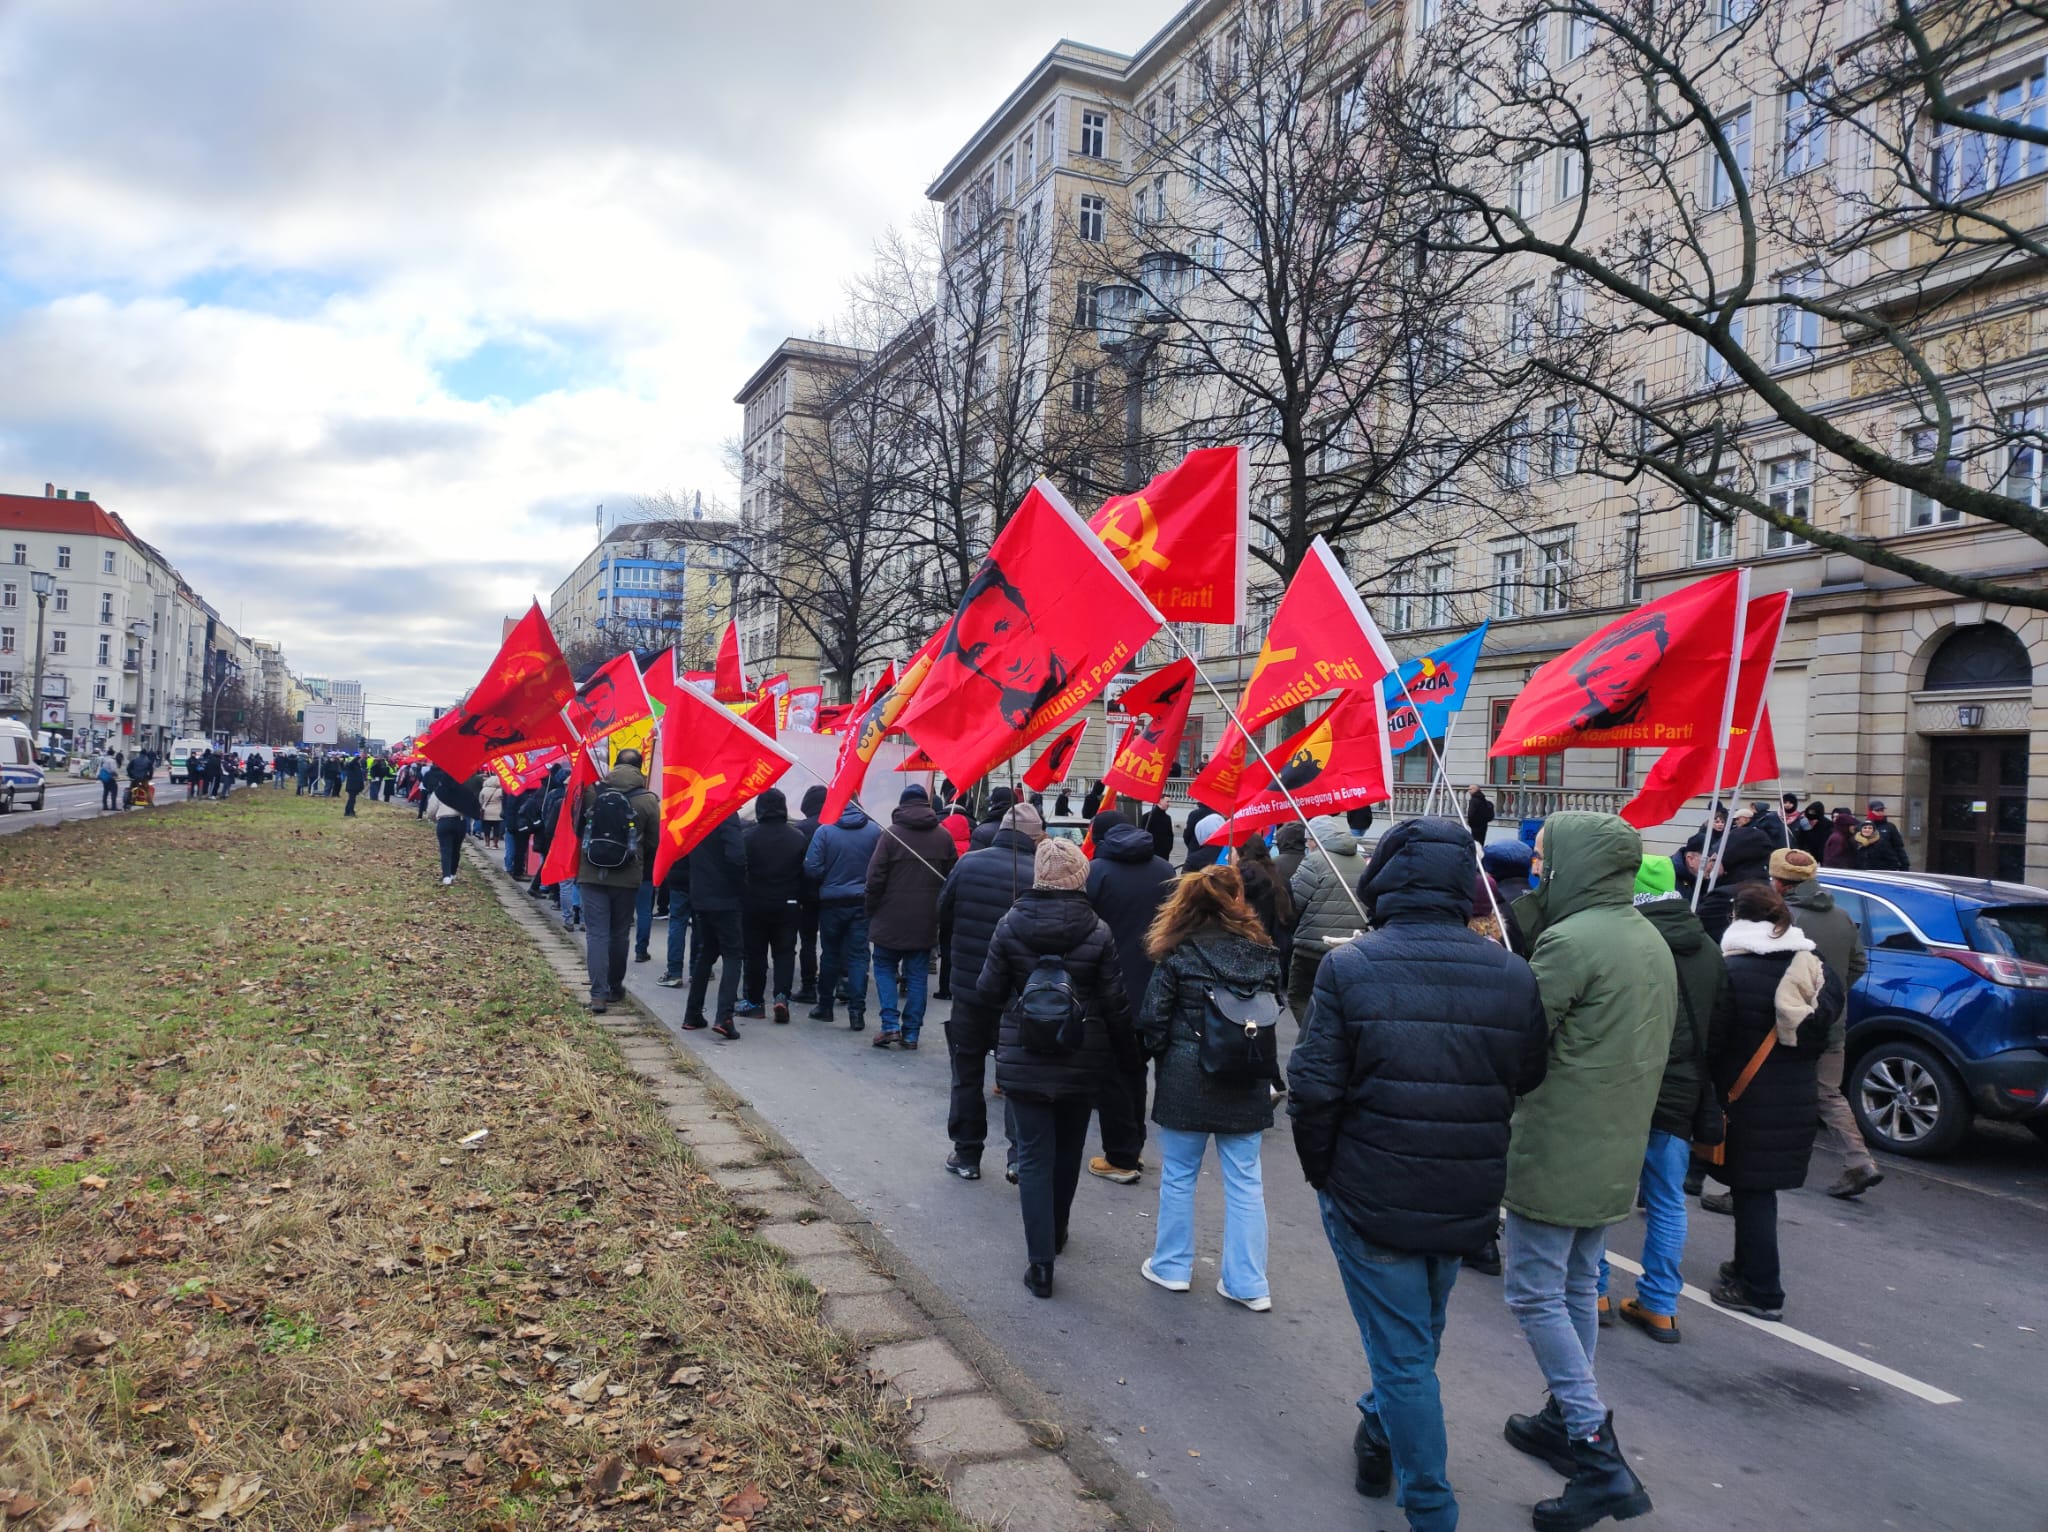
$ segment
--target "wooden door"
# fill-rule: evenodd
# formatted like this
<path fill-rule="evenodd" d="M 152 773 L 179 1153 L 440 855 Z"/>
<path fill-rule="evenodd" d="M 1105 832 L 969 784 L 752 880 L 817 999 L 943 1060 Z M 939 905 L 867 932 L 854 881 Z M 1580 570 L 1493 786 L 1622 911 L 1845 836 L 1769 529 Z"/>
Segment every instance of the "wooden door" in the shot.
<path fill-rule="evenodd" d="M 1932 800 L 1929 871 L 2024 882 L 2029 738 L 2022 736 L 1944 737 L 1932 741 Z"/>

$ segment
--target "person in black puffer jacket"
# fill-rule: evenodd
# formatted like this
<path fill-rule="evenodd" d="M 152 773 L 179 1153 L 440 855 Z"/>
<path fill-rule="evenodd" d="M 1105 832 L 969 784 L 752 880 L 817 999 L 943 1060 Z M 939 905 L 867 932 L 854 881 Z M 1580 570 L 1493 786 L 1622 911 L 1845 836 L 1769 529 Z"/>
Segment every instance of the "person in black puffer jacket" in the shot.
<path fill-rule="evenodd" d="M 764 790 L 755 801 L 755 823 L 742 832 L 747 872 L 743 921 L 745 1014 L 761 1016 L 772 951 L 773 970 L 773 1022 L 788 1023 L 803 878 L 802 863 L 810 838 L 788 819 L 786 796 L 777 787 Z"/>
<path fill-rule="evenodd" d="M 720 962 L 720 978 L 711 1030 L 723 1040 L 738 1040 L 735 1019 L 743 958 L 742 910 L 747 898 L 747 861 L 742 827 L 736 811 L 727 815 L 689 854 L 689 902 L 696 930 L 683 1030 L 700 1030 L 707 1025 L 703 1010 L 713 962 Z"/>
<path fill-rule="evenodd" d="M 1066 1243 L 1069 1214 L 1081 1167 L 1091 1109 L 1106 1075 L 1120 1067 L 1134 1070 L 1140 1056 L 1113 938 L 1085 898 L 1087 861 L 1072 843 L 1048 838 L 1034 855 L 1034 884 L 999 921 L 976 988 L 988 1002 L 1002 1006 L 996 1072 L 1015 1124 L 1021 1204 L 1030 1263 L 1023 1280 L 1036 1297 L 1051 1297 L 1054 1260 Z M 1070 1055 L 1033 1052 L 1024 1047 L 1022 1019 L 1016 1005 L 1042 956 L 1057 958 L 1085 1018 L 1082 1045 Z"/>
<path fill-rule="evenodd" d="M 1797 928 L 1783 900 L 1769 884 L 1747 884 L 1737 892 L 1730 924 L 1720 941 L 1728 973 L 1728 998 L 1710 1060 L 1714 1085 L 1726 1109 L 1727 1129 L 1723 1163 L 1712 1174 L 1731 1188 L 1735 1229 L 1734 1259 L 1725 1265 L 1711 1296 L 1715 1304 L 1769 1320 L 1781 1319 L 1784 1301 L 1777 1232 L 1777 1192 L 1803 1186 L 1819 1121 L 1817 1068 L 1831 1026 L 1844 1004 L 1843 978 L 1819 960 L 1813 941 Z M 1745 1085 L 1741 1078 L 1760 1055 L 1762 1062 Z"/>
<path fill-rule="evenodd" d="M 1438 1341 L 1460 1256 L 1491 1241 L 1503 1195 L 1514 1102 L 1545 1079 L 1549 1029 L 1534 975 L 1525 961 L 1467 927 L 1478 865 L 1470 829 L 1454 819 L 1416 819 L 1399 823 L 1382 837 L 1366 870 L 1364 894 L 1373 929 L 1324 958 L 1287 1076 L 1296 1149 L 1306 1178 L 1318 1193 L 1325 1228 L 1365 1343 L 1373 1378 L 1353 1441 L 1357 1488 L 1364 1494 L 1384 1494 L 1399 1471 L 1402 1503 L 1412 1521 L 1449 1524 L 1456 1504 L 1447 1477 L 1441 1403 L 1435 1373 Z"/>
<path fill-rule="evenodd" d="M 1717 879 L 1709 874 L 1710 886 L 1702 892 L 1696 911 L 1709 937 L 1718 943 L 1729 922 L 1737 892 L 1743 885 L 1768 884 L 1769 859 L 1773 846 L 1767 837 L 1746 823 L 1738 823 L 1726 832 L 1725 843 L 1717 839 L 1710 848 L 1721 869 Z M 1703 871 L 1710 863 L 1702 861 Z"/>
<path fill-rule="evenodd" d="M 964 1180 L 978 1180 L 988 1128 L 984 1083 L 986 1058 L 997 1046 L 1001 1000 L 984 998 L 977 987 L 997 925 L 1034 879 L 1034 852 L 1046 835 L 1039 814 L 1027 805 L 1009 811 L 989 846 L 969 853 L 956 864 L 940 894 L 939 917 L 951 925 L 950 955 L 957 975 L 950 1018 L 945 1024 L 951 1079 L 947 1128 L 954 1147 L 944 1168 Z M 1015 1181 L 1015 1132 L 1006 1103 L 1005 1124 L 1009 1180 Z"/>
<path fill-rule="evenodd" d="M 817 999 L 819 911 L 818 890 L 812 879 L 804 877 L 800 891 L 799 942 L 799 988 L 792 998 L 793 1003 L 814 1005 Z M 820 815 L 827 797 L 826 786 L 815 784 L 806 789 L 800 804 L 802 815 L 796 826 L 804 838 L 806 850 L 820 823 Z"/>
<path fill-rule="evenodd" d="M 1260 1159 L 1262 1135 L 1273 1123 L 1271 1080 L 1219 1080 L 1204 1071 L 1201 1055 L 1212 987 L 1246 996 L 1281 993 L 1282 973 L 1278 954 L 1246 901 L 1239 870 L 1222 865 L 1179 879 L 1147 936 L 1146 951 L 1157 960 L 1140 1011 L 1139 1032 L 1145 1051 L 1158 1061 L 1158 1085 L 1153 1108 L 1163 1154 L 1155 1250 L 1140 1266 L 1144 1278 L 1170 1291 L 1188 1291 L 1195 1257 L 1195 1188 L 1211 1135 L 1215 1140 L 1225 1199 L 1224 1244 L 1217 1292 L 1257 1313 L 1271 1309 L 1267 1267 L 1267 1224 Z"/>
<path fill-rule="evenodd" d="M 1122 964 L 1125 993 L 1135 1004 L 1145 995 L 1153 964 L 1147 951 L 1146 936 L 1176 877 L 1170 863 L 1155 855 L 1152 835 L 1113 812 L 1098 815 L 1094 822 L 1095 848 L 1086 885 L 1089 902 L 1109 927 Z M 1090 1173 L 1121 1184 L 1132 1184 L 1141 1176 L 1145 1131 L 1146 1083 L 1142 1061 L 1136 1074 L 1107 1079 L 1098 1106 L 1103 1154 L 1089 1163 Z"/>
<path fill-rule="evenodd" d="M 970 843 L 972 849 L 985 849 L 992 844 L 1006 816 L 1016 804 L 1014 789 L 1000 785 L 990 791 L 979 822 L 971 834 Z"/>

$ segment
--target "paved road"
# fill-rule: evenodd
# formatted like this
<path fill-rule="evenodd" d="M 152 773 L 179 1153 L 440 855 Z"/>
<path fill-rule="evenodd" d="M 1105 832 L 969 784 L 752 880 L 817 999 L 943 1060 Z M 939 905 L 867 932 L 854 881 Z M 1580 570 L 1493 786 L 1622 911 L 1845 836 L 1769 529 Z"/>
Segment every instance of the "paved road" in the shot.
<path fill-rule="evenodd" d="M 0 834 L 17 833 L 40 826 L 97 815 L 100 811 L 101 787 L 96 779 L 87 781 L 66 777 L 52 777 L 46 784 L 46 806 L 39 811 L 30 809 L 33 798 L 17 798 L 14 812 L 0 815 Z"/>
<path fill-rule="evenodd" d="M 1361 1501 L 1351 1490 L 1348 1447 L 1366 1369 L 1314 1208 L 1281 1121 L 1265 1153 L 1274 1312 L 1253 1316 L 1213 1295 L 1221 1197 L 1211 1162 L 1200 1191 L 1202 1283 L 1178 1296 L 1144 1284 L 1136 1269 L 1151 1247 L 1156 1181 L 1125 1189 L 1084 1176 L 1054 1301 L 1034 1301 L 1020 1284 L 1024 1258 L 1015 1194 L 998 1175 L 969 1184 L 943 1174 L 946 1065 L 936 1004 L 919 1054 L 876 1051 L 841 1027 L 746 1022 L 740 1043 L 676 1034 L 775 1126 L 1131 1473 L 1143 1477 L 1187 1532 L 1402 1526 L 1390 1503 Z M 1811 1190 L 1783 1199 L 1789 1322 L 1846 1361 L 1800 1346 L 1789 1329 L 1748 1324 L 1697 1301 L 1683 1303 L 1684 1345 L 1667 1349 L 1624 1329 L 1603 1335 L 1601 1372 L 1622 1439 L 1657 1501 L 1645 1532 L 1723 1532 L 1729 1528 L 2019 1529 L 2048 1527 L 2039 1463 L 2048 1378 L 2048 1153 L 2025 1133 L 1981 1133 L 1965 1155 L 1925 1171 L 1897 1163 L 1865 1205 L 1838 1204 Z M 1466 1272 L 1453 1296 L 1442 1366 L 1457 1488 L 1468 1532 L 1527 1527 L 1529 1504 L 1558 1490 L 1556 1477 L 1501 1442 L 1502 1417 L 1540 1404 L 1543 1385 L 1494 1280 Z M 1730 1222 L 1697 1211 L 1685 1276 L 1701 1289 L 1732 1250 Z M 658 963 L 634 968 L 632 991 L 673 1028 L 683 997 L 654 985 Z M 1640 1227 L 1622 1225 L 1611 1248 L 1639 1253 Z M 1895 1384 L 1846 1364 L 1860 1358 L 1904 1376 Z M 1817 1155 L 1813 1181 L 1824 1185 L 1840 1167 Z"/>

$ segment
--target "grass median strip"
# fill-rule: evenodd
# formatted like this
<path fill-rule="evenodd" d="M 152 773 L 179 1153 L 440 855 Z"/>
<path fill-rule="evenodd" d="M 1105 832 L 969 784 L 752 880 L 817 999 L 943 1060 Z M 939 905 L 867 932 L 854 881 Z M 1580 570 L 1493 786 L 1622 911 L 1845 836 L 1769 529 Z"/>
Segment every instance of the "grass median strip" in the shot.
<path fill-rule="evenodd" d="M 688 1159 L 645 1090 L 472 873 L 443 889 L 430 836 L 406 810 L 364 803 L 353 821 L 328 802 L 250 790 L 222 804 L 126 816 L 0 839 L 0 1448 L 0 1522 L 76 1532 L 176 1520 L 202 1526 L 514 1529 L 571 1525 L 664 1528 L 959 1527 L 932 1478 L 905 1464 L 900 1434 L 854 1356 L 817 1323 L 817 1299 L 734 1220 L 732 1207 Z"/>

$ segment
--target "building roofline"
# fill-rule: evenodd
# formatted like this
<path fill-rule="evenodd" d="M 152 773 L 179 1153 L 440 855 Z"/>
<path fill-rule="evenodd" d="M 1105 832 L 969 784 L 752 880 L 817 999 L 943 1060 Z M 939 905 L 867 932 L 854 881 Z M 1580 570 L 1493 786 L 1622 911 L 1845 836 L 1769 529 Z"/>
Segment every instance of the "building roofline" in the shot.
<path fill-rule="evenodd" d="M 786 360 L 799 359 L 859 366 L 871 359 L 872 354 L 860 348 L 820 340 L 789 337 L 781 342 L 749 377 L 735 396 L 733 402 L 744 406 L 749 396 L 764 384 L 771 373 Z"/>

